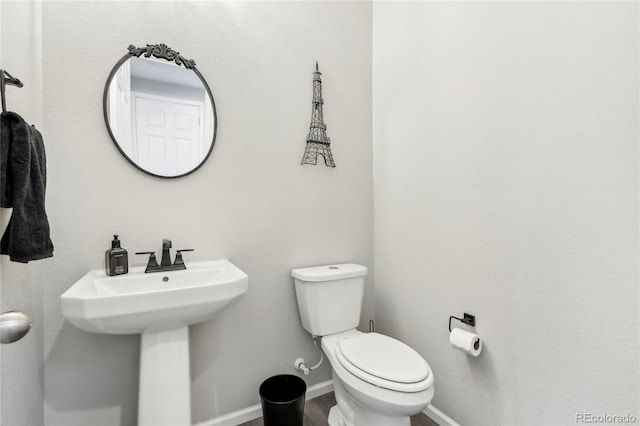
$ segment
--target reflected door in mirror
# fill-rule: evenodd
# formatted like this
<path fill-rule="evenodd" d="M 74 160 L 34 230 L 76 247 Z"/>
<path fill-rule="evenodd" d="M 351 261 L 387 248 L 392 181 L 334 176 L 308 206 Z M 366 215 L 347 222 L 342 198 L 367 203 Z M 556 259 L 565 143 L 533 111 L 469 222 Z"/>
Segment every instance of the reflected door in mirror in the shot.
<path fill-rule="evenodd" d="M 197 166 L 201 160 L 204 150 L 204 129 L 201 125 L 204 113 L 204 104 L 190 103 L 169 98 L 154 97 L 140 94 L 134 95 L 136 131 L 135 144 L 137 161 L 139 165 L 155 174 L 166 176 L 182 175 Z"/>

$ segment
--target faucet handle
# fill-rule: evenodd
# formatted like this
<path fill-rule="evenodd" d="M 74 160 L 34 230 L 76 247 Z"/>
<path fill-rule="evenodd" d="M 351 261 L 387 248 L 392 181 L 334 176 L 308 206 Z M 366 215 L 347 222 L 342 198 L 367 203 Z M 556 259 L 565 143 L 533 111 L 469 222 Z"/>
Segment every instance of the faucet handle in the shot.
<path fill-rule="evenodd" d="M 194 251 L 194 249 L 179 249 L 181 250 L 176 250 L 176 255 L 174 263 L 174 265 L 184 265 L 184 262 L 182 256 L 182 252 L 190 251 Z"/>
<path fill-rule="evenodd" d="M 134 254 L 139 255 L 149 255 L 148 264 L 147 263 L 147 268 L 152 267 L 157 267 L 158 265 L 155 252 L 151 251 L 149 252 L 137 252 Z"/>

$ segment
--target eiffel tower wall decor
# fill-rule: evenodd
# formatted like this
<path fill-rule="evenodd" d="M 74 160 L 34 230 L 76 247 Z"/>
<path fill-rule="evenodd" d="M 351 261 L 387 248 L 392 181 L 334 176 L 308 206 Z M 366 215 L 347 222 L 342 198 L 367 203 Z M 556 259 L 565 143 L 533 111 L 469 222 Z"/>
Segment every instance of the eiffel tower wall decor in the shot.
<path fill-rule="evenodd" d="M 316 165 L 318 154 L 324 158 L 325 165 L 333 168 L 335 165 L 330 148 L 330 139 L 326 133 L 326 126 L 323 121 L 323 110 L 322 87 L 321 74 L 318 69 L 318 62 L 316 62 L 316 70 L 314 73 L 313 86 L 312 114 L 310 128 L 307 138 L 305 149 L 301 164 L 307 164 Z"/>

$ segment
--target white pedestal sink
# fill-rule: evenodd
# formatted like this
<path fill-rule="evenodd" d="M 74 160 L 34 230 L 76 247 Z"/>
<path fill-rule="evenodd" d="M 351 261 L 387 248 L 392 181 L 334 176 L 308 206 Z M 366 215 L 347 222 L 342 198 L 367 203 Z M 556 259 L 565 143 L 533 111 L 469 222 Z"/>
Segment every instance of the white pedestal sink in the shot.
<path fill-rule="evenodd" d="M 191 424 L 188 326 L 211 318 L 237 302 L 248 290 L 248 275 L 227 260 L 188 263 L 186 270 L 144 273 L 144 267 L 131 268 L 128 274 L 110 277 L 102 270 L 90 271 L 61 296 L 62 312 L 71 323 L 84 330 L 97 333 L 116 334 L 141 334 L 141 353 L 138 426 L 185 426 Z"/>

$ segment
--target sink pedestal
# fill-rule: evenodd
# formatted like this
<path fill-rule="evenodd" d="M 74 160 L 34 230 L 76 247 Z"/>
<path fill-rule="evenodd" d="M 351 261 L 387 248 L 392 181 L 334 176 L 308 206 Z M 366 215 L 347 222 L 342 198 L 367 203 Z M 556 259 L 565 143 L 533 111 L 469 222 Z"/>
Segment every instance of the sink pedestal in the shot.
<path fill-rule="evenodd" d="M 138 426 L 190 426 L 191 422 L 188 326 L 212 319 L 238 302 L 248 290 L 248 275 L 226 259 L 211 261 L 191 262 L 186 269 L 159 273 L 145 273 L 145 267 L 131 267 L 128 274 L 113 276 L 106 276 L 104 269 L 90 271 L 60 296 L 63 315 L 74 325 L 88 332 L 124 335 L 142 333 L 141 341 Z"/>
<path fill-rule="evenodd" d="M 156 331 L 146 331 L 142 333 L 141 343 L 138 426 L 172 426 L 179 425 L 184 426 L 191 425 L 189 348 L 188 327 L 183 326 L 175 329 Z"/>

